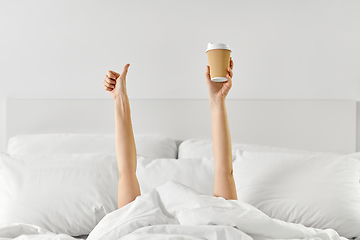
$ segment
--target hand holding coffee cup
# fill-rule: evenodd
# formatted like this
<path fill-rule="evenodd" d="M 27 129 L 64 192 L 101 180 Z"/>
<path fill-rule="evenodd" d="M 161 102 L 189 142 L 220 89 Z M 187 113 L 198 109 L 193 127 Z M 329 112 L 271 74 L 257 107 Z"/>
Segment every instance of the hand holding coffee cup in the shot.
<path fill-rule="evenodd" d="M 230 66 L 226 69 L 227 71 L 226 77 L 227 81 L 225 82 L 215 82 L 211 80 L 210 69 L 209 65 L 208 67 L 207 65 L 205 75 L 209 92 L 209 96 L 211 100 L 225 99 L 228 93 L 232 86 L 233 69 L 234 63 L 230 56 Z"/>
<path fill-rule="evenodd" d="M 230 58 L 231 50 L 228 45 L 221 43 L 209 43 L 206 51 L 207 55 L 208 61 L 210 68 L 211 81 L 218 82 L 224 82 L 228 80 L 226 77 L 228 73 L 227 70 L 230 66 Z"/>

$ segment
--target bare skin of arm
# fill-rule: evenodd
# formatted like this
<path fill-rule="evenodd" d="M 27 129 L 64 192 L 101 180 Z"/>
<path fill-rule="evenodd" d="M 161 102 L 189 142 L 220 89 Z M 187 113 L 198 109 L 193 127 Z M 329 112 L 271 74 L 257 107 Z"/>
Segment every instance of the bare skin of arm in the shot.
<path fill-rule="evenodd" d="M 110 93 L 114 100 L 115 106 L 115 122 L 116 150 L 119 174 L 118 193 L 118 207 L 120 208 L 131 202 L 141 194 L 137 177 L 136 176 L 136 170 L 137 160 L 135 142 L 132 127 L 129 100 L 126 89 L 126 77 L 130 64 L 126 64 L 121 75 L 109 70 L 104 80 L 104 89 Z M 237 199 L 236 190 L 233 175 L 231 144 L 231 140 L 225 102 L 225 99 L 232 85 L 232 76 L 233 62 L 231 59 L 227 77 L 228 81 L 221 83 L 212 82 L 210 76 L 210 69 L 208 65 L 205 74 L 209 92 L 209 100 L 211 109 L 212 123 L 213 153 L 214 151 L 215 169 L 214 196 L 221 197 L 228 199 Z"/>
<path fill-rule="evenodd" d="M 112 71 L 108 71 L 104 81 L 104 89 L 110 93 L 114 100 L 115 110 L 115 138 L 117 159 L 119 175 L 118 190 L 118 209 L 133 201 L 136 197 L 140 195 L 140 190 L 138 180 L 136 176 L 136 171 L 137 159 L 135 143 L 131 119 L 129 100 L 126 89 L 126 77 L 130 64 L 126 64 L 122 73 L 122 75 Z"/>
<path fill-rule="evenodd" d="M 233 174 L 232 157 L 231 138 L 226 110 L 225 99 L 232 85 L 232 80 L 233 74 L 232 70 L 234 65 L 232 59 L 230 59 L 230 66 L 228 69 L 227 82 L 212 82 L 210 75 L 210 67 L 207 66 L 205 75 L 209 93 L 209 98 L 212 120 L 212 137 L 214 160 L 215 177 L 214 186 L 214 196 L 218 197 L 222 197 L 226 199 L 237 199 L 236 189 Z"/>

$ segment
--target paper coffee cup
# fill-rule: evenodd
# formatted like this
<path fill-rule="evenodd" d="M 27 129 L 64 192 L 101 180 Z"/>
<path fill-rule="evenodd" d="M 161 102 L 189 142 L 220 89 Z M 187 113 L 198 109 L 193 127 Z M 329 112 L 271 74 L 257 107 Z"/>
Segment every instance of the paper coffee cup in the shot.
<path fill-rule="evenodd" d="M 210 72 L 211 80 L 215 82 L 223 82 L 227 81 L 226 75 L 228 74 L 227 68 L 230 67 L 230 58 L 231 50 L 228 45 L 221 43 L 213 43 L 209 42 L 208 45 L 206 52 L 207 53 L 208 63 L 210 67 Z"/>

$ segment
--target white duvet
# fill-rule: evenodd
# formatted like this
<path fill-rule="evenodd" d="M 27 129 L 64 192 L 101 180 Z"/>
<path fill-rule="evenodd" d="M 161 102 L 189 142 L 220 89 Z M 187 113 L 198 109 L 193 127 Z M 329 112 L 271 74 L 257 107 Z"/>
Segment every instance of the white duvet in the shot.
<path fill-rule="evenodd" d="M 324 230 L 309 228 L 299 224 L 288 223 L 269 217 L 257 209 L 246 203 L 236 200 L 229 200 L 200 194 L 185 186 L 173 181 L 170 181 L 146 194 L 138 197 L 131 203 L 105 216 L 89 235 L 88 240 L 147 239 L 190 239 L 207 239 L 211 240 L 220 239 L 260 239 L 314 239 L 325 240 L 346 239 L 339 236 L 335 231 L 330 229 Z M 75 240 L 75 238 L 62 234 L 55 234 L 35 226 L 21 223 L 0 226 L 0 239 L 32 240 L 43 239 Z"/>

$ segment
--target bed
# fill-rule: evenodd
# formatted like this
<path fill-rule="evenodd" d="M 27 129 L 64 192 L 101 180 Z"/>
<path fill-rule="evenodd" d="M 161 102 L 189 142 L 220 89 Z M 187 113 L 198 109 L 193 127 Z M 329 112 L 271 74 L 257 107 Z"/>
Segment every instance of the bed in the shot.
<path fill-rule="evenodd" d="M 118 178 L 115 151 L 113 104 L 111 100 L 92 99 L 8 99 L 7 104 L 7 119 L 6 136 L 8 140 L 7 153 L 0 154 L 0 239 L 211 239 L 321 239 L 360 238 L 360 155 L 356 150 L 356 101 L 268 101 L 228 100 L 227 105 L 232 142 L 234 175 L 239 200 L 230 201 L 212 196 L 213 180 L 213 165 L 210 111 L 207 100 L 130 100 L 138 159 L 137 173 L 142 194 L 135 201 L 120 209 L 116 210 L 117 182 Z"/>

